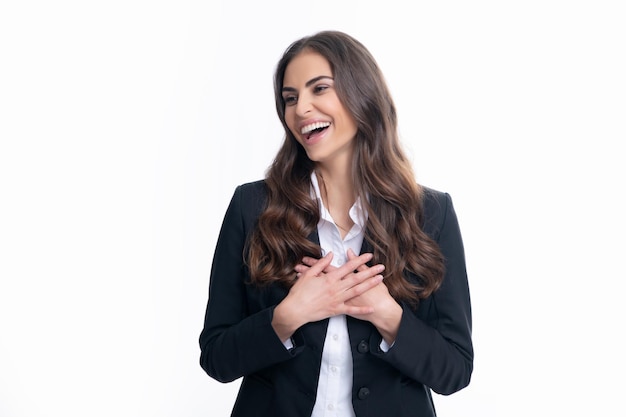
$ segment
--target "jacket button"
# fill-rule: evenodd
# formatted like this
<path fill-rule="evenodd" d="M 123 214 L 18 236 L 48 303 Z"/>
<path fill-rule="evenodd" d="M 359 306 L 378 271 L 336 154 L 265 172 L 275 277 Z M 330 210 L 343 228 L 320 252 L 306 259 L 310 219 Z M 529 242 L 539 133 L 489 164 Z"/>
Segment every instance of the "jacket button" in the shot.
<path fill-rule="evenodd" d="M 360 341 L 357 347 L 358 352 L 361 353 L 367 353 L 369 350 L 369 345 L 366 340 L 361 340 L 363 341 Z"/>
<path fill-rule="evenodd" d="M 362 400 L 366 399 L 370 394 L 370 390 L 367 387 L 363 387 L 359 389 L 358 394 L 358 398 Z"/>

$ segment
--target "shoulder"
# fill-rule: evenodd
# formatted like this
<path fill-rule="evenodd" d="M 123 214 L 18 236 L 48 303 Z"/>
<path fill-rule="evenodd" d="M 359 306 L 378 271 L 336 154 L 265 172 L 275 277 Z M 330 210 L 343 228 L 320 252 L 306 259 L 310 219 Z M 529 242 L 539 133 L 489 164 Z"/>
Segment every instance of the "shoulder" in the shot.
<path fill-rule="evenodd" d="M 263 209 L 267 200 L 267 186 L 264 180 L 259 180 L 238 185 L 235 190 L 231 202 L 231 206 L 236 207 L 248 221 L 252 221 L 258 217 Z"/>
<path fill-rule="evenodd" d="M 422 222 L 424 231 L 436 239 L 446 221 L 450 220 L 450 216 L 455 216 L 452 199 L 449 193 L 428 187 L 422 185 Z"/>
<path fill-rule="evenodd" d="M 421 185 L 422 193 L 422 198 L 424 210 L 430 212 L 435 212 L 439 210 L 447 205 L 451 199 L 450 195 L 446 192 L 438 190 L 425 186 Z"/>
<path fill-rule="evenodd" d="M 235 193 L 241 197 L 250 198 L 265 198 L 267 195 L 267 186 L 264 180 L 259 180 L 255 181 L 241 184 L 236 187 Z"/>

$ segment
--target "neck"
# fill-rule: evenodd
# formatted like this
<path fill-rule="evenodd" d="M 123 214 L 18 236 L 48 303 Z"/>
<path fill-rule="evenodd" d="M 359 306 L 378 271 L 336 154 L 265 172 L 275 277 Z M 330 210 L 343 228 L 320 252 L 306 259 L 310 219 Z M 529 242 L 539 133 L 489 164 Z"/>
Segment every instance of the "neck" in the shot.
<path fill-rule="evenodd" d="M 352 203 L 355 198 L 354 185 L 352 179 L 352 175 L 350 167 L 348 164 L 336 164 L 330 167 L 327 165 L 317 165 L 315 170 L 320 184 L 322 193 L 326 200 L 329 196 L 331 198 L 331 202 L 339 198 L 339 200 L 348 200 Z"/>
<path fill-rule="evenodd" d="M 349 212 L 356 199 L 353 182 L 349 173 L 344 173 L 340 176 L 337 171 L 328 171 L 321 169 L 317 169 L 316 173 L 318 180 L 321 195 L 324 205 L 329 212 L 335 223 L 340 230 L 342 238 L 346 235 L 354 223 L 350 217 Z"/>
<path fill-rule="evenodd" d="M 351 160 L 345 156 L 341 158 L 336 158 L 332 161 L 318 162 L 315 168 L 318 177 L 322 177 L 327 187 L 336 190 L 338 190 L 345 194 L 353 195 L 354 187 L 352 179 L 352 167 Z"/>

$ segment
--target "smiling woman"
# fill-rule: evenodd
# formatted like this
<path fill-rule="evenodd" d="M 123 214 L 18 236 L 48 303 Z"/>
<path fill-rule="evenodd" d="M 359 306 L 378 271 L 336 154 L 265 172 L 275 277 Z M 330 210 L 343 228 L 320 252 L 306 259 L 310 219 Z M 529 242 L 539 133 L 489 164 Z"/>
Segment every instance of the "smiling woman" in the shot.
<path fill-rule="evenodd" d="M 285 52 L 275 71 L 276 110 L 285 130 L 285 139 L 264 180 L 237 186 L 225 216 L 214 256 L 204 328 L 200 336 L 201 366 L 213 378 L 224 383 L 244 377 L 232 416 L 342 416 L 381 414 L 399 416 L 435 416 L 431 390 L 447 395 L 468 386 L 473 368 L 470 297 L 461 234 L 450 196 L 417 183 L 399 142 L 395 106 L 375 60 L 361 43 L 342 32 L 326 31 L 295 41 Z"/>
<path fill-rule="evenodd" d="M 357 131 L 356 121 L 341 102 L 334 88 L 333 72 L 327 59 L 322 55 L 313 51 L 304 51 L 292 59 L 286 67 L 282 90 L 285 104 L 285 121 L 294 138 L 302 145 L 311 160 L 318 163 L 318 167 L 349 167 L 349 162 L 353 153 L 353 140 Z"/>

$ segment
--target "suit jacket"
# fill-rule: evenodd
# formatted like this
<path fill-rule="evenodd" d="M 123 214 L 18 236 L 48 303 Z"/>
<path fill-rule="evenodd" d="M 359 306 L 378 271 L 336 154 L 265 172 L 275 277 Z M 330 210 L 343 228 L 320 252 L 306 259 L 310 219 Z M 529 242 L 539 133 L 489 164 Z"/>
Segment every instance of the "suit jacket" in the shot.
<path fill-rule="evenodd" d="M 271 326 L 274 307 L 287 295 L 288 290 L 276 283 L 262 289 L 250 284 L 243 257 L 245 242 L 264 206 L 267 193 L 264 180 L 238 186 L 226 212 L 213 259 L 204 327 L 200 336 L 200 365 L 211 377 L 224 383 L 243 377 L 232 413 L 232 417 L 310 417 L 314 404 L 328 319 L 306 324 L 293 334 L 295 348 L 287 350 Z M 371 323 L 348 317 L 347 323 L 353 360 L 353 407 L 357 417 L 392 416 L 436 416 L 430 390 L 446 395 L 456 392 L 469 384 L 473 368 L 473 349 L 471 337 L 471 309 L 463 246 L 456 215 L 449 195 L 432 189 L 425 189 L 423 230 L 439 244 L 445 259 L 446 272 L 441 287 L 429 297 L 421 301 L 416 310 L 405 304 L 395 344 L 385 353 L 379 348 L 382 337 Z M 364 240 L 362 252 L 370 250 Z M 317 235 L 313 234 L 310 239 L 317 242 Z"/>

